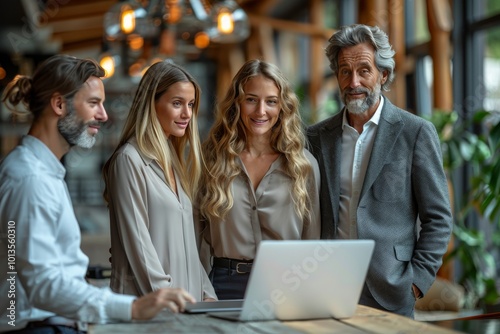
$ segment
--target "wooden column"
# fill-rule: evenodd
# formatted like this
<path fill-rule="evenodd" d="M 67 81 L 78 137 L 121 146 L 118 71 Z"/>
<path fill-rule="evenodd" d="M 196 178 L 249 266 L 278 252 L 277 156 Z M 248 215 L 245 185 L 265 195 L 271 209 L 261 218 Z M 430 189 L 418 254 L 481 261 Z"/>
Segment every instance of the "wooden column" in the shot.
<path fill-rule="evenodd" d="M 406 72 L 406 55 L 404 13 L 404 0 L 359 0 L 359 23 L 366 24 L 372 26 L 377 26 L 387 33 L 391 44 L 396 52 L 395 57 L 396 67 L 395 78 L 389 92 L 384 93 L 394 104 L 402 108 L 406 108 L 406 84 L 405 80 Z"/>
<path fill-rule="evenodd" d="M 223 47 L 219 47 L 217 51 L 216 57 L 217 61 L 217 82 L 216 95 L 218 101 L 222 100 L 225 95 L 234 76 L 245 62 L 244 49 L 238 44 L 231 44 Z"/>
<path fill-rule="evenodd" d="M 277 63 L 277 58 L 274 46 L 273 34 L 274 30 L 270 24 L 263 22 L 256 28 L 260 39 L 261 51 L 262 57 L 264 61 L 278 65 Z"/>
<path fill-rule="evenodd" d="M 261 46 L 261 42 L 258 34 L 256 33 L 251 33 L 251 34 L 245 43 L 245 47 L 247 59 L 257 59 L 262 58 Z M 251 30 L 256 30 L 256 27 Z"/>
<path fill-rule="evenodd" d="M 309 87 L 310 107 L 310 112 L 309 119 L 305 119 L 304 122 L 312 124 L 318 122 L 318 94 L 323 84 L 323 65 L 325 61 L 324 48 L 324 39 L 317 36 L 311 36 L 310 39 L 311 43 L 310 56 L 310 83 Z M 323 0 L 314 0 L 310 2 L 310 10 L 311 24 L 319 27 L 323 26 Z"/>
<path fill-rule="evenodd" d="M 216 91 L 217 101 L 221 101 L 225 95 L 228 88 L 232 79 L 232 73 L 229 65 L 230 61 L 229 56 L 233 48 L 220 47 L 217 51 L 217 87 Z"/>
<path fill-rule="evenodd" d="M 388 0 L 359 0 L 359 23 L 374 26 L 378 26 L 383 30 L 387 32 L 388 30 L 388 22 L 389 18 L 388 7 Z"/>
<path fill-rule="evenodd" d="M 451 52 L 451 46 L 450 37 L 452 25 L 451 11 L 448 0 L 426 0 L 429 31 L 431 36 L 430 45 L 430 52 L 433 62 L 433 108 L 448 111 L 452 111 L 453 107 L 452 84 L 450 64 Z M 449 280 L 453 280 L 453 263 L 450 261 L 439 270 L 438 276 Z M 449 243 L 446 256 L 453 250 L 454 246 L 453 235 Z M 453 194 L 452 188 L 449 194 Z M 448 187 L 452 187 L 451 182 Z"/>
<path fill-rule="evenodd" d="M 404 0 L 389 0 L 389 28 L 388 33 L 390 42 L 396 53 L 395 58 L 396 67 L 395 70 L 395 78 L 388 96 L 395 105 L 406 110 L 406 69 L 405 65 L 406 61 L 405 30 L 404 7 Z"/>
<path fill-rule="evenodd" d="M 433 107 L 439 109 L 451 111 L 453 108 L 452 85 L 450 64 L 451 50 L 450 33 L 451 35 L 452 25 L 451 11 L 448 0 L 427 0 L 427 11 L 429 30 L 431 36 L 430 47 L 430 51 L 433 62 L 433 74 L 434 78 L 433 83 Z"/>

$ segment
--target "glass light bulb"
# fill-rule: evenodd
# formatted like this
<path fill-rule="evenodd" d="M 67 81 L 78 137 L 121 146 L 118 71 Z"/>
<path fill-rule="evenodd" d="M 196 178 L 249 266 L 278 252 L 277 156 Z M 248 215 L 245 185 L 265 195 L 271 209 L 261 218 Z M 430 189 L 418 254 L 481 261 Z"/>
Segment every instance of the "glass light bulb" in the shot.
<path fill-rule="evenodd" d="M 232 17 L 231 13 L 230 13 L 226 11 L 221 11 L 218 16 L 217 22 L 218 21 L 217 27 L 220 32 L 224 34 L 229 34 L 233 32 L 234 28 L 234 21 Z"/>
<path fill-rule="evenodd" d="M 208 47 L 210 42 L 210 40 L 209 35 L 205 32 L 199 32 L 195 35 L 194 42 L 196 47 L 200 49 L 204 49 Z"/>
<path fill-rule="evenodd" d="M 175 24 L 179 22 L 184 14 L 183 7 L 183 2 L 178 0 L 165 0 L 165 6 L 167 10 L 166 20 L 168 24 Z"/>
<path fill-rule="evenodd" d="M 126 34 L 128 34 L 135 30 L 135 14 L 133 10 L 128 6 L 126 6 L 122 12 L 121 14 L 120 25 L 122 31 Z"/>
<path fill-rule="evenodd" d="M 128 44 L 131 50 L 136 51 L 141 50 L 144 45 L 144 39 L 142 36 L 136 35 L 135 34 L 130 36 L 129 35 Z"/>
<path fill-rule="evenodd" d="M 129 0 L 125 2 L 119 2 L 112 6 L 104 16 L 104 30 L 107 41 L 122 40 L 133 34 L 137 34 L 143 37 L 147 38 L 155 36 L 159 30 L 161 21 L 149 14 L 146 8 L 140 6 L 140 4 L 135 0 Z M 158 15 L 155 11 L 155 15 Z"/>
<path fill-rule="evenodd" d="M 240 42 L 248 38 L 250 31 L 250 27 L 246 13 L 234 0 L 225 0 L 224 1 L 218 2 L 213 5 L 210 11 L 209 20 L 209 24 L 207 32 L 211 41 L 218 43 L 231 43 Z"/>
<path fill-rule="evenodd" d="M 105 55 L 107 56 L 103 56 L 100 61 L 100 65 L 105 71 L 105 78 L 108 78 L 113 76 L 115 71 L 115 62 L 113 57 L 109 55 Z"/>

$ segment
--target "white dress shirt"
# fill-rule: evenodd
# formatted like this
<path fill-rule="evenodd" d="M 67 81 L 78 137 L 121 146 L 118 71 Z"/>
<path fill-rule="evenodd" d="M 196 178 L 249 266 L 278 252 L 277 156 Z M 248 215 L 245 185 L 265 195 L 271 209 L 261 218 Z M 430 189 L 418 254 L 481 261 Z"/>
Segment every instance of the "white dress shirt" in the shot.
<path fill-rule="evenodd" d="M 131 320 L 131 303 L 135 297 L 115 294 L 107 288 L 99 288 L 89 285 L 84 278 L 88 265 L 88 258 L 80 249 L 80 231 L 65 181 L 65 168 L 44 143 L 31 136 L 24 136 L 21 144 L 12 151 L 0 165 L 0 331 L 23 329 L 29 321 L 41 320 L 56 314 L 84 322 L 102 323 L 111 320 Z M 7 248 L 14 243 L 15 248 Z M 15 287 L 9 282 L 15 282 Z"/>
<path fill-rule="evenodd" d="M 349 125 L 347 118 L 347 109 L 344 109 L 342 128 L 342 147 L 340 197 L 340 207 L 339 216 L 338 237 L 342 239 L 357 239 L 357 209 L 361 192 L 375 137 L 384 101 L 383 97 L 381 96 L 379 105 L 376 111 L 369 121 L 364 124 L 362 133 L 360 135 L 354 128 Z"/>

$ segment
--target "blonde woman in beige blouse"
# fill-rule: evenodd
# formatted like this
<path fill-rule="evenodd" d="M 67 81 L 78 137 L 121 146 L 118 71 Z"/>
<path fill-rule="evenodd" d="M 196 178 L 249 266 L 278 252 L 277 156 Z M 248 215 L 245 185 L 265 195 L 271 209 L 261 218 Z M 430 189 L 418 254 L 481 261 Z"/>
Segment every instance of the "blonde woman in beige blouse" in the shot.
<path fill-rule="evenodd" d="M 219 299 L 243 298 L 252 263 L 260 240 L 307 239 L 320 239 L 319 190 L 320 179 L 317 161 L 305 148 L 305 138 L 303 133 L 298 100 L 288 82 L 276 66 L 259 60 L 251 60 L 244 64 L 234 78 L 224 100 L 218 104 L 214 124 L 202 148 L 208 169 L 200 184 L 199 200 L 195 203 L 199 209 L 199 219 L 195 219 L 198 225 L 199 247 L 206 241 L 211 256 L 209 276 Z M 200 257 L 205 258 L 203 250 Z"/>
<path fill-rule="evenodd" d="M 112 264 L 111 287 L 113 291 L 140 296 L 163 287 L 180 287 L 192 294 L 198 301 L 216 299 L 216 295 L 199 258 L 195 240 L 192 205 L 191 200 L 199 180 L 201 167 L 200 144 L 198 136 L 197 119 L 200 94 L 200 88 L 191 75 L 182 68 L 172 63 L 161 62 L 151 66 L 140 82 L 117 149 L 105 165 L 103 173 L 106 187 L 104 196 L 108 203 L 110 215 Z M 187 151 L 187 160 L 183 153 Z"/>

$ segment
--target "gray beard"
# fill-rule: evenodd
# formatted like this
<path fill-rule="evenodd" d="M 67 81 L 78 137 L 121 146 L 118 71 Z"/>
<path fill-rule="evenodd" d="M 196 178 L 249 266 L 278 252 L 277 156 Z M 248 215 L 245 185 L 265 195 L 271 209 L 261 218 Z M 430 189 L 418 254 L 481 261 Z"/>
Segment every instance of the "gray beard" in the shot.
<path fill-rule="evenodd" d="M 343 97 L 344 103 L 349 113 L 356 115 L 362 114 L 369 110 L 373 106 L 379 101 L 381 93 L 381 85 L 377 84 L 372 92 L 364 88 L 356 90 L 348 90 L 344 91 Z M 363 92 L 368 95 L 363 99 L 354 99 L 347 102 L 347 93 L 352 92 L 352 91 Z"/>
<path fill-rule="evenodd" d="M 67 107 L 68 111 L 66 116 L 58 120 L 57 126 L 60 133 L 67 142 L 72 146 L 76 146 L 84 148 L 90 148 L 96 143 L 96 138 L 88 133 L 87 130 L 89 125 L 82 120 L 76 115 L 76 111 L 74 107 L 72 99 L 67 99 Z"/>

